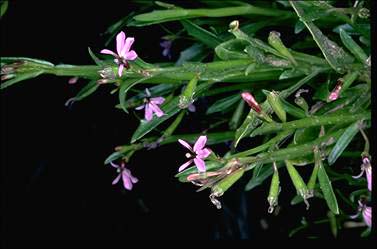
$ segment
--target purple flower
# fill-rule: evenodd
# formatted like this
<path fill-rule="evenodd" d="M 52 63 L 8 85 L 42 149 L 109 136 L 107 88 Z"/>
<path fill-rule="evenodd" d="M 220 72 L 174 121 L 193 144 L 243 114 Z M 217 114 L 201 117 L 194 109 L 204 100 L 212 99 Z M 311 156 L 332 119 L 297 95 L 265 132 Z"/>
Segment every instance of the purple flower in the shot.
<path fill-rule="evenodd" d="M 358 175 L 352 177 L 356 179 L 361 177 L 364 173 L 365 171 L 366 175 L 367 182 L 368 188 L 368 190 L 371 191 L 372 187 L 372 169 L 370 161 L 368 157 L 364 157 L 362 160 L 363 162 L 361 166 L 361 173 Z"/>
<path fill-rule="evenodd" d="M 196 142 L 195 143 L 193 149 L 186 141 L 179 139 L 178 138 L 178 142 L 191 151 L 189 152 L 191 153 L 186 153 L 186 157 L 190 160 L 185 163 L 179 167 L 178 171 L 180 172 L 186 168 L 193 162 L 194 162 L 197 167 L 199 172 L 205 172 L 206 170 L 205 163 L 203 159 L 207 158 L 211 153 L 211 150 L 207 148 L 204 148 L 207 141 L 207 137 L 205 136 L 200 136 Z"/>
<path fill-rule="evenodd" d="M 128 63 L 127 61 L 131 60 L 131 61 L 136 59 L 137 55 L 135 51 L 130 49 L 134 41 L 134 37 L 128 37 L 126 40 L 126 36 L 124 32 L 122 31 L 117 35 L 116 40 L 116 46 L 117 54 L 110 50 L 106 49 L 104 49 L 100 51 L 101 53 L 106 54 L 112 55 L 115 57 L 114 61 L 118 66 L 119 64 L 118 70 L 118 74 L 120 78 L 122 75 L 123 70 L 125 66 L 128 67 Z"/>
<path fill-rule="evenodd" d="M 367 226 L 370 227 L 371 227 L 372 221 L 372 208 L 368 206 L 361 200 L 358 201 L 359 206 L 358 207 L 358 211 L 355 215 L 351 215 L 350 218 L 352 219 L 356 219 L 360 214 L 361 212 L 364 221 Z"/>
<path fill-rule="evenodd" d="M 164 115 L 164 112 L 160 109 L 158 105 L 160 105 L 166 100 L 162 97 L 157 97 L 151 98 L 151 95 L 148 89 L 148 88 L 145 89 L 147 97 L 143 99 L 145 104 L 135 108 L 137 110 L 145 109 L 145 119 L 148 121 L 152 120 L 153 116 L 153 112 L 154 113 L 158 116 L 156 117 L 160 117 Z"/>
<path fill-rule="evenodd" d="M 160 45 L 163 49 L 162 54 L 164 57 L 169 57 L 167 58 L 171 59 L 171 51 L 172 41 L 170 40 L 165 40 L 161 42 Z"/>
<path fill-rule="evenodd" d="M 110 164 L 115 168 L 116 168 L 118 173 L 119 173 L 117 177 L 113 180 L 112 185 L 114 185 L 119 182 L 120 178 L 122 178 L 124 188 L 128 190 L 132 190 L 133 184 L 138 182 L 138 180 L 136 177 L 132 176 L 131 172 L 129 169 L 125 168 L 125 164 L 122 162 L 120 166 L 115 164 L 111 162 Z"/>

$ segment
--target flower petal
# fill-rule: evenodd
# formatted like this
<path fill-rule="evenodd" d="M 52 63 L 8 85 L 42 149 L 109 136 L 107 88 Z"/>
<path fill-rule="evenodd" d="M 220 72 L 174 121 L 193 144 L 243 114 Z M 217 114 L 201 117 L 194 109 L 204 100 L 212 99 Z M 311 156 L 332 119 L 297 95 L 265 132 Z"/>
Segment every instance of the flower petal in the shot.
<path fill-rule="evenodd" d="M 150 101 L 152 103 L 160 105 L 165 101 L 165 98 L 161 97 L 153 97 L 155 98 L 151 98 Z"/>
<path fill-rule="evenodd" d="M 192 160 L 190 160 L 180 166 L 178 170 L 178 172 L 181 172 L 182 171 L 189 166 L 192 162 Z"/>
<path fill-rule="evenodd" d="M 366 170 L 366 174 L 368 189 L 370 191 L 372 191 L 372 168 L 370 165 L 366 167 L 365 172 Z"/>
<path fill-rule="evenodd" d="M 202 159 L 198 158 L 194 158 L 194 162 L 197 167 L 199 172 L 205 172 L 206 170 L 205 163 Z"/>
<path fill-rule="evenodd" d="M 123 56 L 122 55 L 121 53 L 125 46 L 125 42 L 126 36 L 124 32 L 123 31 L 119 33 L 116 38 L 116 49 L 119 56 Z"/>
<path fill-rule="evenodd" d="M 145 119 L 148 121 L 152 120 L 153 116 L 153 112 L 152 109 L 151 109 L 149 104 L 146 104 L 145 107 Z"/>
<path fill-rule="evenodd" d="M 210 149 L 206 148 L 203 149 L 196 152 L 197 153 L 197 157 L 202 159 L 206 158 L 210 155 L 212 151 Z"/>
<path fill-rule="evenodd" d="M 194 104 L 191 104 L 188 106 L 188 110 L 191 112 L 195 112 L 196 110 L 196 108 Z"/>
<path fill-rule="evenodd" d="M 130 51 L 126 53 L 125 52 L 124 58 L 127 60 L 131 60 L 131 61 L 136 59 L 138 57 L 137 53 L 133 50 Z"/>
<path fill-rule="evenodd" d="M 144 103 L 143 105 L 136 107 L 135 110 L 141 110 L 145 108 L 145 107 Z"/>
<path fill-rule="evenodd" d="M 149 104 L 150 107 L 157 116 L 160 117 L 164 115 L 164 113 L 156 104 L 152 103 Z"/>
<path fill-rule="evenodd" d="M 364 221 L 367 225 L 369 227 L 371 227 L 372 221 L 372 212 L 371 207 L 365 207 L 362 212 Z"/>
<path fill-rule="evenodd" d="M 129 52 L 131 47 L 134 42 L 134 37 L 128 37 L 125 41 L 125 43 L 123 48 L 120 52 L 122 53 L 119 55 L 124 56 Z"/>
<path fill-rule="evenodd" d="M 116 55 L 113 51 L 106 49 L 104 49 L 99 52 L 103 54 L 107 54 L 111 55 L 116 56 Z"/>
<path fill-rule="evenodd" d="M 204 136 L 200 136 L 196 142 L 193 148 L 194 152 L 196 152 L 203 149 L 207 141 L 207 136 L 203 135 Z"/>
<path fill-rule="evenodd" d="M 122 64 L 120 64 L 118 68 L 118 74 L 120 78 L 122 76 L 123 68 L 124 70 L 124 65 Z"/>
<path fill-rule="evenodd" d="M 112 162 L 110 162 L 110 165 L 115 168 L 119 168 L 120 166 Z"/>
<path fill-rule="evenodd" d="M 114 184 L 118 183 L 119 179 L 120 181 L 121 174 L 120 174 L 113 180 L 112 185 L 116 185 Z"/>
<path fill-rule="evenodd" d="M 185 147 L 191 151 L 192 151 L 192 147 L 185 141 L 180 139 L 178 139 L 178 142 Z"/>
<path fill-rule="evenodd" d="M 132 183 L 130 178 L 126 172 L 124 172 L 126 171 L 122 172 L 123 185 L 125 189 L 130 190 L 132 190 Z"/>

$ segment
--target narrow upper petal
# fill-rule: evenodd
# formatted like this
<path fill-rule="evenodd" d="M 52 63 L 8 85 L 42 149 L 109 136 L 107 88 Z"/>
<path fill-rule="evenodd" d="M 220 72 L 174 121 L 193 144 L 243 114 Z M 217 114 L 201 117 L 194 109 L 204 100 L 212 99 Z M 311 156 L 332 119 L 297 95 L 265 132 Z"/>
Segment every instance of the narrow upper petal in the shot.
<path fill-rule="evenodd" d="M 191 151 L 192 151 L 192 147 L 185 141 L 180 139 L 178 139 L 178 142 L 185 147 Z"/>
<path fill-rule="evenodd" d="M 196 142 L 193 148 L 194 152 L 196 152 L 203 149 L 207 141 L 207 136 L 203 135 L 204 136 L 200 136 Z"/>
<path fill-rule="evenodd" d="M 123 31 L 119 33 L 116 38 L 116 48 L 118 55 L 122 56 L 122 53 L 121 53 L 125 46 L 125 42 L 126 36 L 124 32 Z"/>
<path fill-rule="evenodd" d="M 145 119 L 148 121 L 152 120 L 153 116 L 153 112 L 151 108 L 150 109 L 150 104 L 146 104 L 145 107 Z"/>
<path fill-rule="evenodd" d="M 122 64 L 120 64 L 118 68 L 118 74 L 120 78 L 122 76 L 123 68 L 124 70 L 124 65 Z"/>
<path fill-rule="evenodd" d="M 152 103 L 160 105 L 166 100 L 162 97 L 153 97 L 155 98 L 151 98 L 150 101 Z"/>
<path fill-rule="evenodd" d="M 137 53 L 133 50 L 130 51 L 126 53 L 125 52 L 124 58 L 127 60 L 131 60 L 131 61 L 136 59 L 138 57 Z"/>
<path fill-rule="evenodd" d="M 145 105 L 144 104 L 135 108 L 137 110 L 141 110 L 145 108 Z"/>
<path fill-rule="evenodd" d="M 113 180 L 112 185 L 114 185 L 120 180 L 121 174 L 120 174 Z"/>
<path fill-rule="evenodd" d="M 131 47 L 134 42 L 134 37 L 128 37 L 125 41 L 125 43 L 120 55 L 123 56 L 124 56 L 129 52 Z"/>
<path fill-rule="evenodd" d="M 137 183 L 139 181 L 138 178 L 134 177 L 135 176 L 130 175 L 130 180 L 131 178 L 132 183 Z"/>
<path fill-rule="evenodd" d="M 363 218 L 365 222 L 367 225 L 367 226 L 371 227 L 372 223 L 372 212 L 371 207 L 365 207 L 362 212 L 363 216 Z"/>
<path fill-rule="evenodd" d="M 154 111 L 152 112 L 155 112 L 158 117 L 160 117 L 164 115 L 164 113 L 156 104 L 152 103 L 149 104 L 150 108 Z"/>
<path fill-rule="evenodd" d="M 182 171 L 189 166 L 192 162 L 192 160 L 190 160 L 188 161 L 179 167 L 178 172 L 181 172 Z"/>
<path fill-rule="evenodd" d="M 199 172 L 205 172 L 206 170 L 205 163 L 202 159 L 198 158 L 196 158 L 195 157 L 194 162 L 197 167 Z"/>
<path fill-rule="evenodd" d="M 116 163 L 110 162 L 110 165 L 115 168 L 119 168 L 119 165 L 114 164 Z"/>
<path fill-rule="evenodd" d="M 197 153 L 197 157 L 203 159 L 207 158 L 211 153 L 212 151 L 210 149 L 206 148 L 203 149 L 196 152 Z"/>
<path fill-rule="evenodd" d="M 191 112 L 195 112 L 196 110 L 196 108 L 194 104 L 191 104 L 188 106 L 188 110 Z"/>
<path fill-rule="evenodd" d="M 125 188 L 129 190 L 132 190 L 132 183 L 130 178 L 126 172 L 123 172 L 122 175 L 124 189 Z"/>
<path fill-rule="evenodd" d="M 372 167 L 370 166 L 368 167 L 366 167 L 365 172 L 366 170 L 366 174 L 368 189 L 370 191 L 372 191 Z"/>
<path fill-rule="evenodd" d="M 111 55 L 116 56 L 116 55 L 113 51 L 106 49 L 104 49 L 99 52 L 103 54 L 107 54 Z"/>

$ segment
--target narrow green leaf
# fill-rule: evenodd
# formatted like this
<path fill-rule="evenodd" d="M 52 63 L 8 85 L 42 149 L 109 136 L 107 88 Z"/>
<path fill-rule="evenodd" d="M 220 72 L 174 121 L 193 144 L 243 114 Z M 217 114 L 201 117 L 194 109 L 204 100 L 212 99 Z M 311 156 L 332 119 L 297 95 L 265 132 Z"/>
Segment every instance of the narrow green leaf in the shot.
<path fill-rule="evenodd" d="M 106 64 L 100 60 L 92 51 L 89 46 L 88 49 L 89 54 L 93 60 L 98 66 L 102 66 Z"/>
<path fill-rule="evenodd" d="M 365 64 L 368 57 L 360 46 L 353 40 L 351 36 L 350 36 L 342 29 L 340 29 L 340 37 L 345 47 L 362 63 Z"/>
<path fill-rule="evenodd" d="M 193 45 L 180 52 L 180 55 L 175 65 L 178 66 L 179 66 L 186 62 L 191 61 L 196 61 L 197 58 L 201 58 L 207 55 L 204 44 L 198 43 L 194 43 Z"/>
<path fill-rule="evenodd" d="M 244 50 L 247 44 L 244 40 L 237 39 L 233 39 L 228 41 L 227 41 L 220 44 L 215 48 L 215 52 L 218 57 L 222 60 L 241 59 L 245 59 L 250 57 L 244 52 Z"/>
<path fill-rule="evenodd" d="M 135 79 L 134 79 L 122 81 L 120 87 L 118 97 L 120 104 L 121 108 L 127 113 L 128 113 L 127 106 L 126 97 L 127 93 L 131 88 L 137 84 L 153 77 L 145 77 L 147 78 Z"/>
<path fill-rule="evenodd" d="M 206 114 L 210 114 L 223 111 L 230 107 L 239 101 L 241 97 L 240 96 L 239 94 L 235 94 L 218 100 L 210 106 L 207 110 Z"/>
<path fill-rule="evenodd" d="M 73 101 L 79 101 L 89 96 L 93 93 L 98 89 L 99 85 L 95 80 L 93 80 L 86 84 L 76 95 L 76 96 L 68 100 L 65 105 L 67 105 Z"/>
<path fill-rule="evenodd" d="M 334 163 L 347 147 L 350 143 L 354 137 L 359 131 L 359 121 L 357 121 L 349 126 L 344 132 L 341 137 L 340 137 L 330 153 L 328 157 L 328 162 L 330 166 Z"/>
<path fill-rule="evenodd" d="M 312 21 L 305 18 L 305 12 L 301 5 L 301 2 L 294 1 L 290 1 L 292 6 L 301 20 L 303 22 L 310 32 L 318 46 L 321 50 L 325 58 L 334 70 L 340 73 L 344 73 L 347 69 L 354 59 L 333 41 L 323 34 L 321 31 Z"/>
<path fill-rule="evenodd" d="M 181 22 L 184 27 L 190 35 L 194 37 L 206 45 L 211 48 L 215 48 L 218 45 L 223 42 L 223 40 L 212 33 L 204 29 L 192 22 L 188 20 L 182 20 Z"/>
<path fill-rule="evenodd" d="M 327 175 L 326 171 L 323 165 L 320 165 L 319 168 L 318 173 L 318 177 L 321 189 L 327 204 L 330 210 L 335 214 L 339 214 L 339 210 L 337 200 L 332 187 L 331 182 Z"/>

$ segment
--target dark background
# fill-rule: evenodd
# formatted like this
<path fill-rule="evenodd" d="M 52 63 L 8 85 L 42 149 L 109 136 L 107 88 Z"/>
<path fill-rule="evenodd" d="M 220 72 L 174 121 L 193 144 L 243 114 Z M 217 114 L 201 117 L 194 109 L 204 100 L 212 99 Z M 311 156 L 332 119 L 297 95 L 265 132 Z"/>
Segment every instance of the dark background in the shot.
<path fill-rule="evenodd" d="M 74 96 L 85 83 L 81 78 L 75 86 L 67 83 L 69 78 L 44 75 L 11 87 L 1 92 L 2 194 L 2 216 L 3 246 L 11 248 L 28 247 L 102 247 L 161 246 L 203 246 L 201 240 L 228 239 L 252 239 L 244 245 L 251 246 L 260 245 L 271 246 L 287 237 L 289 230 L 299 225 L 302 215 L 307 214 L 303 206 L 289 206 L 293 190 L 286 187 L 280 198 L 284 200 L 279 216 L 268 215 L 266 198 L 269 184 L 245 193 L 241 190 L 250 177 L 246 177 L 222 198 L 225 204 L 223 210 L 217 210 L 209 201 L 207 192 L 195 193 L 196 188 L 189 184 L 181 184 L 173 176 L 184 161 L 184 150 L 178 143 L 146 152 L 140 151 L 132 158 L 129 166 L 135 176 L 140 180 L 131 192 L 124 190 L 120 183 L 112 187 L 111 182 L 116 176 L 115 170 L 102 162 L 116 146 L 127 143 L 139 122 L 133 114 L 127 115 L 122 111 L 114 108 L 117 103 L 117 96 L 110 95 L 111 87 L 103 86 L 93 95 L 69 108 L 64 106 L 65 101 Z M 1 21 L 1 56 L 20 56 L 44 59 L 55 64 L 93 64 L 87 52 L 88 45 L 96 52 L 102 49 L 107 38 L 101 34 L 112 24 L 138 7 L 134 5 L 108 1 L 79 4 L 74 1 L 12 1 L 7 12 Z M 164 61 L 159 44 L 161 36 L 167 34 L 157 26 L 143 28 L 125 28 L 126 35 L 135 37 L 134 48 L 140 57 L 149 62 Z M 325 215 L 324 203 L 312 201 L 311 215 L 321 217 Z M 349 235 L 357 240 L 360 230 L 350 232 L 342 231 L 341 241 L 333 244 L 345 246 Z M 331 234 L 328 225 L 316 228 L 316 235 L 331 240 Z M 302 238 L 314 231 L 310 229 L 297 238 Z M 225 145 L 218 145 L 212 148 L 224 151 Z M 116 42 L 111 42 L 108 48 L 114 51 Z M 261 223 L 268 223 L 268 229 L 263 229 Z M 316 245 L 311 242 L 304 247 Z M 304 246 L 295 242 L 293 246 Z"/>

